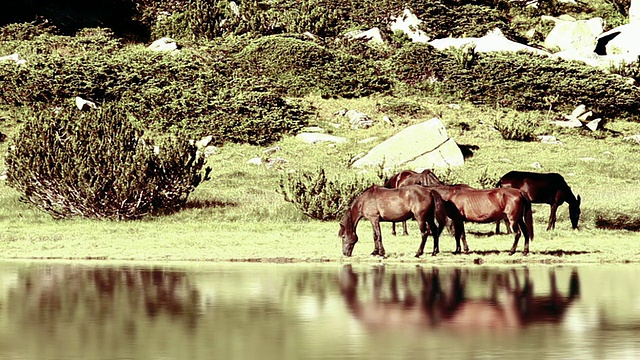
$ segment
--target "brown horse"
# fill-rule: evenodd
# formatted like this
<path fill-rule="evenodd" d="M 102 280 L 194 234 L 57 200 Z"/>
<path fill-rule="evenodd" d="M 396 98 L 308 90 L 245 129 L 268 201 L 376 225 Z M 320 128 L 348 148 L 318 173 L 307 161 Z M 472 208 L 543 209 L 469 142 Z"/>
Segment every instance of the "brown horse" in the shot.
<path fill-rule="evenodd" d="M 501 178 L 497 184 L 497 187 L 510 187 L 518 189 L 522 191 L 531 203 L 545 203 L 551 205 L 551 209 L 547 231 L 555 228 L 556 216 L 557 208 L 565 202 L 569 203 L 569 214 L 573 229 L 577 229 L 580 215 L 580 207 L 581 199 L 579 195 L 575 197 L 571 189 L 561 175 L 557 173 L 540 173 L 516 171 L 510 171 Z M 499 228 L 500 222 L 497 222 L 496 233 L 499 233 Z"/>
<path fill-rule="evenodd" d="M 445 207 L 447 215 L 454 223 L 456 243 L 456 253 L 460 253 L 460 239 L 462 239 L 466 254 L 468 250 L 464 228 L 464 221 L 479 223 L 490 223 L 504 219 L 508 221 L 509 227 L 516 233 L 514 242 L 509 255 L 515 253 L 520 235 L 524 233 L 525 240 L 524 255 L 529 254 L 529 240 L 533 238 L 533 223 L 531 209 L 531 204 L 520 190 L 512 188 L 482 189 L 475 189 L 465 185 L 445 185 L 429 188 L 438 192 L 445 201 Z"/>
<path fill-rule="evenodd" d="M 412 170 L 404 170 L 395 174 L 384 183 L 384 187 L 389 189 L 398 188 L 403 186 L 414 185 L 431 186 L 444 185 L 430 169 L 426 169 L 419 173 Z M 403 221 L 403 235 L 408 235 L 407 226 L 406 221 Z M 396 223 L 392 221 L 392 235 L 396 236 Z"/>
<path fill-rule="evenodd" d="M 426 241 L 428 225 L 434 239 L 434 249 L 432 255 L 436 255 L 439 251 L 438 244 L 438 237 L 444 225 L 446 216 L 441 197 L 438 193 L 419 185 L 408 186 L 396 189 L 389 189 L 375 185 L 366 190 L 354 200 L 350 208 L 345 214 L 341 222 L 338 236 L 342 237 L 343 251 L 344 256 L 351 256 L 355 244 L 358 240 L 356 229 L 358 223 L 363 217 L 369 220 L 373 226 L 375 248 L 371 255 L 385 256 L 385 250 L 383 246 L 380 225 L 380 221 L 405 221 L 411 219 L 417 220 L 422 235 L 420 247 L 415 256 L 418 257 L 422 255 Z M 439 227 L 434 223 L 438 221 Z"/>

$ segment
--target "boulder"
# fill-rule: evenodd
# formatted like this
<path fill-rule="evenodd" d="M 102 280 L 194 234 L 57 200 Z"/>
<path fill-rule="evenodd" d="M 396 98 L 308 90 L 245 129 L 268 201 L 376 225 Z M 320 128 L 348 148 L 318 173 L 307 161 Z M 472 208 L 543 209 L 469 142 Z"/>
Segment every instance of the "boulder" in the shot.
<path fill-rule="evenodd" d="M 577 20 L 571 17 L 563 17 L 557 18 L 550 16 L 542 16 L 542 20 L 546 20 L 555 22 L 555 26 L 547 36 L 544 42 L 544 46 L 549 50 L 558 49 L 561 51 L 587 49 L 594 49 L 596 44 L 596 39 L 603 31 L 603 26 L 604 20 L 598 17 L 587 20 Z"/>
<path fill-rule="evenodd" d="M 370 127 L 374 125 L 374 120 L 370 118 L 367 114 L 360 112 L 356 110 L 352 110 L 342 109 L 342 110 L 335 112 L 334 115 L 345 116 L 348 118 L 352 129 L 365 129 Z"/>
<path fill-rule="evenodd" d="M 640 56 L 640 41 L 637 40 L 640 38 L 640 21 L 619 26 L 597 36 L 595 52 L 600 55 L 617 55 L 621 56 L 629 63 L 637 61 L 638 56 Z"/>
<path fill-rule="evenodd" d="M 390 169 L 402 166 L 406 168 L 446 168 L 464 165 L 464 159 L 461 151 L 453 139 L 448 137 L 446 129 L 440 119 L 434 118 L 422 123 L 407 127 L 390 138 L 374 147 L 365 155 L 352 163 L 352 167 L 361 168 L 371 166 L 377 166 L 381 164 Z"/>
<path fill-rule="evenodd" d="M 171 52 L 176 51 L 178 50 L 178 46 L 176 42 L 172 39 L 167 37 L 163 37 L 155 41 L 150 45 L 147 48 L 153 51 L 164 52 Z"/>
<path fill-rule="evenodd" d="M 419 29 L 419 25 L 423 22 L 415 16 L 409 9 L 405 9 L 402 15 L 398 17 L 393 17 L 390 19 L 394 21 L 390 24 L 390 30 L 393 32 L 398 31 L 402 32 L 408 36 L 413 42 L 418 43 L 427 43 L 430 39 L 425 32 Z"/>
<path fill-rule="evenodd" d="M 475 52 L 488 52 L 507 51 L 512 52 L 525 51 L 537 54 L 548 55 L 550 53 L 536 48 L 512 41 L 506 38 L 500 29 L 496 28 L 480 38 L 449 38 L 437 39 L 429 42 L 431 45 L 440 50 L 444 50 L 451 47 L 460 48 L 470 43 L 475 43 Z"/>
<path fill-rule="evenodd" d="M 631 0 L 630 6 L 628 11 L 629 15 L 629 23 L 633 23 L 640 22 L 640 0 Z"/>

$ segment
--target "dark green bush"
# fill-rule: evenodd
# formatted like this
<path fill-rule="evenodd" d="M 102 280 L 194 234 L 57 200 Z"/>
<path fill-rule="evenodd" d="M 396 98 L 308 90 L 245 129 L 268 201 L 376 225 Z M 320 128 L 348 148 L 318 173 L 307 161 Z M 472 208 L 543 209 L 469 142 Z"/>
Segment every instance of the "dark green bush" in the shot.
<path fill-rule="evenodd" d="M 355 198 L 377 181 L 360 177 L 344 178 L 332 180 L 327 179 L 324 169 L 320 169 L 316 172 L 301 172 L 289 173 L 280 177 L 280 186 L 279 191 L 284 197 L 285 201 L 292 203 L 307 216 L 316 219 L 326 221 L 339 219 L 349 207 Z"/>
<path fill-rule="evenodd" d="M 208 175 L 209 169 L 202 174 L 204 158 L 198 155 L 196 147 L 184 139 L 167 138 L 157 143 L 143 136 L 142 131 L 133 127 L 124 111 L 110 106 L 93 112 L 83 113 L 69 106 L 56 113 L 49 110 L 44 110 L 34 113 L 26 119 L 6 160 L 8 168 L 8 185 L 19 191 L 23 200 L 50 214 L 55 218 L 79 217 L 117 219 L 136 219 L 152 213 L 178 210 L 185 204 L 189 195 Z"/>
<path fill-rule="evenodd" d="M 640 217 L 630 209 L 626 212 L 608 209 L 609 210 L 596 210 L 595 217 L 595 224 L 598 229 L 619 230 L 640 231 Z"/>
<path fill-rule="evenodd" d="M 493 106 L 497 105 L 522 111 L 545 110 L 551 108 L 556 111 L 569 112 L 579 104 L 583 104 L 604 118 L 614 118 L 618 116 L 626 116 L 637 113 L 640 106 L 640 92 L 638 87 L 630 84 L 618 76 L 604 73 L 597 69 L 578 62 L 559 60 L 527 53 L 486 53 L 478 55 L 475 65 L 468 71 L 457 66 L 445 70 L 444 90 L 473 102 Z"/>

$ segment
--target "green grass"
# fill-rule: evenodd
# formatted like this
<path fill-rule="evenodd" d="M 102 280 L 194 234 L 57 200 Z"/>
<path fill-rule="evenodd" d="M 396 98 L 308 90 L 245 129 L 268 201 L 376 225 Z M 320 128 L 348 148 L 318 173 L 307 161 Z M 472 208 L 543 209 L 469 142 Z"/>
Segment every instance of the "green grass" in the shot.
<path fill-rule="evenodd" d="M 604 230 L 596 227 L 596 217 L 625 213 L 631 221 L 640 222 L 640 189 L 636 161 L 640 147 L 612 136 L 599 140 L 591 136 L 544 126 L 544 114 L 539 114 L 539 134 L 555 134 L 565 146 L 528 142 L 506 141 L 491 125 L 497 112 L 463 103 L 458 111 L 435 99 L 421 98 L 413 99 L 445 122 L 450 134 L 458 143 L 476 145 L 480 148 L 453 174 L 462 181 L 477 186 L 482 174 L 497 177 L 513 169 L 530 169 L 530 163 L 537 162 L 543 166 L 537 171 L 562 173 L 575 192 L 583 197 L 580 231 L 570 230 L 567 204 L 560 207 L 555 231 L 545 232 L 549 211 L 548 205 L 534 205 L 535 239 L 531 244 L 531 254 L 524 258 L 521 253 L 506 255 L 513 241 L 512 235 L 486 236 L 494 231 L 494 224 L 468 224 L 467 229 L 471 255 L 451 255 L 454 245 L 453 238 L 447 234 L 442 237 L 440 256 L 417 259 L 413 257 L 419 243 L 416 223 L 410 223 L 410 236 L 391 237 L 389 224 L 383 224 L 383 240 L 389 256 L 384 260 L 370 257 L 373 246 L 371 225 L 361 221 L 358 231 L 360 240 L 351 259 L 342 256 L 337 222 L 321 222 L 307 218 L 277 192 L 279 177 L 289 171 L 324 167 L 329 177 L 356 171 L 346 167 L 350 158 L 373 147 L 377 142 L 361 144 L 357 141 L 371 137 L 386 138 L 400 130 L 382 122 L 367 130 L 351 130 L 346 118 L 334 116 L 334 112 L 342 108 L 357 109 L 379 120 L 384 114 L 376 112 L 376 104 L 381 98 L 369 98 L 354 100 L 325 100 L 315 97 L 304 99 L 318 108 L 318 124 L 335 135 L 348 137 L 350 142 L 333 146 L 328 144 L 307 145 L 289 136 L 276 143 L 282 150 L 270 156 L 288 159 L 288 164 L 270 169 L 246 163 L 252 157 L 265 157 L 262 147 L 243 145 L 224 145 L 207 163 L 213 168 L 212 180 L 204 183 L 191 195 L 188 208 L 173 215 L 154 217 L 132 222 L 113 222 L 78 219 L 58 221 L 26 204 L 20 202 L 18 193 L 0 181 L 0 259 L 90 259 L 162 261 L 227 261 L 231 260 L 276 261 L 388 262 L 445 264 L 484 263 L 569 263 L 640 262 L 640 234 L 624 230 Z M 640 131 L 637 123 L 613 122 L 607 127 L 629 136 Z M 430 118 L 396 117 L 396 123 L 414 124 Z M 2 131 L 11 134 L 15 133 L 14 124 L 4 123 Z M 0 147 L 3 154 L 10 143 L 4 142 Z M 579 160 L 586 157 L 595 158 L 591 161 Z M 427 250 L 433 245 L 429 238 Z"/>

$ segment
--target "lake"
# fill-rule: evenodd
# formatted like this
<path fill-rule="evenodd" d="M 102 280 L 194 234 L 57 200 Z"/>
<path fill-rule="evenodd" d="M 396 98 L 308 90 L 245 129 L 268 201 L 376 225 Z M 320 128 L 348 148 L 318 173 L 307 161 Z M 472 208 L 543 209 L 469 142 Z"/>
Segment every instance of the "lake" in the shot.
<path fill-rule="evenodd" d="M 440 359 L 640 359 L 640 265 L 432 267 L 426 261 L 423 265 L 318 264 L 209 263 L 143 264 L 88 262 L 0 262 L 0 359 L 412 359 L 417 358 Z"/>

